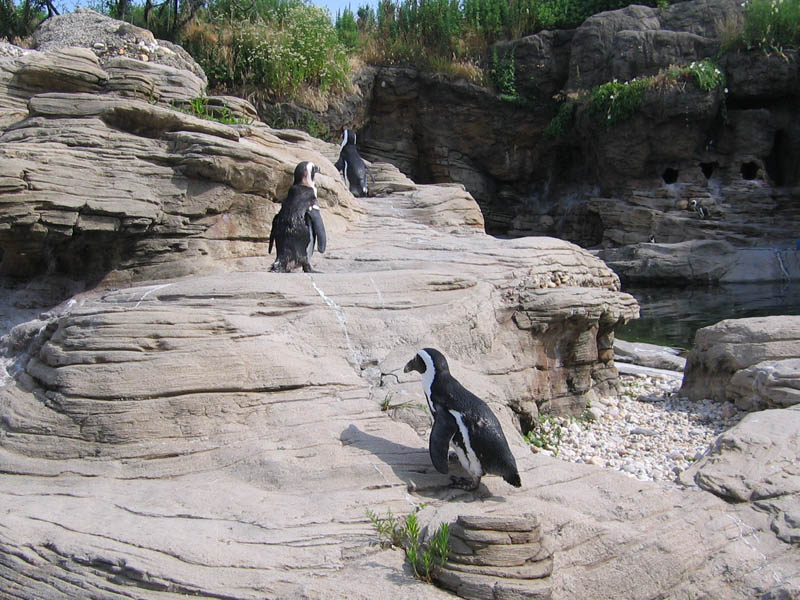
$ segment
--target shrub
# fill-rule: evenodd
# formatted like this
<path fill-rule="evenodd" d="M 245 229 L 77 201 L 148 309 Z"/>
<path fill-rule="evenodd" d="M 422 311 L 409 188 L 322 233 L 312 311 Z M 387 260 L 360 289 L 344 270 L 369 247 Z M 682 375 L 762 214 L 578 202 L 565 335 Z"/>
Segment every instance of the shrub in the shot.
<path fill-rule="evenodd" d="M 742 43 L 749 49 L 758 48 L 768 51 L 781 51 L 788 48 L 797 48 L 800 43 L 800 3 L 796 0 L 750 0 L 745 6 L 745 21 L 741 36 Z"/>
<path fill-rule="evenodd" d="M 436 571 L 444 565 L 449 554 L 449 525 L 445 523 L 441 524 L 430 540 L 428 544 L 423 544 L 420 539 L 421 532 L 416 512 L 410 513 L 405 520 L 394 516 L 389 510 L 384 518 L 379 517 L 371 510 L 367 508 L 366 513 L 374 528 L 378 534 L 382 544 L 404 548 L 408 562 L 417 578 L 430 583 L 435 575 Z"/>
<path fill-rule="evenodd" d="M 257 91 L 271 97 L 284 97 L 295 93 L 301 85 L 315 86 L 324 92 L 347 85 L 349 69 L 345 48 L 339 43 L 337 33 L 325 10 L 316 6 L 275 0 L 252 21 L 239 22 L 227 19 L 214 23 L 198 24 L 185 30 L 182 43 L 205 70 L 211 86 L 241 92 Z M 233 15 L 239 14 L 239 7 L 230 0 L 223 6 L 215 5 L 213 12 L 219 16 L 223 7 Z M 271 21 L 263 21 L 263 15 L 271 16 Z"/>
<path fill-rule="evenodd" d="M 601 85 L 590 92 L 588 102 L 589 108 L 596 117 L 601 120 L 609 127 L 620 121 L 628 119 L 638 110 L 642 103 L 644 95 L 650 84 L 650 78 L 641 78 L 626 82 L 618 82 L 616 79 Z"/>

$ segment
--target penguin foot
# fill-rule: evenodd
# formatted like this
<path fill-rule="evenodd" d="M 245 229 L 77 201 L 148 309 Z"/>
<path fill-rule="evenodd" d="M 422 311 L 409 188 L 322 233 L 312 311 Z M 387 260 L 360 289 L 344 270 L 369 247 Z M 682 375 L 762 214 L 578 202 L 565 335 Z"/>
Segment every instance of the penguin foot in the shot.
<path fill-rule="evenodd" d="M 480 478 L 475 479 L 462 477 L 455 477 L 454 475 L 451 479 L 451 483 L 449 487 L 453 488 L 462 489 L 469 491 L 474 491 L 479 487 L 480 483 Z"/>
<path fill-rule="evenodd" d="M 314 269 L 309 265 L 303 265 L 302 269 L 304 273 L 321 273 L 323 272 Z"/>
<path fill-rule="evenodd" d="M 286 267 L 282 264 L 276 261 L 271 267 L 270 270 L 272 272 L 279 273 L 283 273 L 287 272 L 287 271 Z"/>

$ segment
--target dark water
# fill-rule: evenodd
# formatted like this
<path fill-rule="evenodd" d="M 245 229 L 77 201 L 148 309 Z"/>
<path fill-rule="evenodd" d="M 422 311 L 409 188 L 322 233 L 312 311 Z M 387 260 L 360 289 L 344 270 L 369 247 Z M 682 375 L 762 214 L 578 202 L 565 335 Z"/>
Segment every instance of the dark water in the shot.
<path fill-rule="evenodd" d="M 624 291 L 634 296 L 640 304 L 640 318 L 616 330 L 617 337 L 630 341 L 639 341 L 690 349 L 694 341 L 694 334 L 697 329 L 716 323 L 724 319 L 778 315 L 800 315 L 800 281 L 789 284 L 740 284 L 715 287 L 665 288 L 623 287 Z"/>

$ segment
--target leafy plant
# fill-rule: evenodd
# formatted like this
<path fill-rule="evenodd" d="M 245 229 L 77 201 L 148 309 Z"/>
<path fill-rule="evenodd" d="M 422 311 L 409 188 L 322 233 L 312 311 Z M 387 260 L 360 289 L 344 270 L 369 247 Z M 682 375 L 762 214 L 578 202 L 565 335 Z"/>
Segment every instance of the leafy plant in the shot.
<path fill-rule="evenodd" d="M 493 50 L 490 73 L 492 81 L 499 93 L 503 96 L 518 97 L 515 80 L 515 73 L 516 69 L 515 65 L 514 50 L 505 53 L 502 58 L 498 57 L 496 46 Z"/>
<path fill-rule="evenodd" d="M 560 446 L 564 433 L 561 421 L 556 417 L 544 415 L 540 415 L 538 422 L 524 437 L 527 442 L 535 447 L 553 452 L 554 456 L 558 456 Z"/>
<path fill-rule="evenodd" d="M 550 138 L 556 138 L 567 133 L 574 126 L 575 113 L 577 106 L 577 102 L 573 99 L 567 99 L 560 104 L 557 114 L 548 125 L 544 132 L 545 135 Z"/>
<path fill-rule="evenodd" d="M 781 52 L 788 48 L 797 48 L 800 44 L 800 4 L 795 0 L 749 0 L 745 6 L 745 17 L 744 24 L 741 34 L 741 41 L 748 49 L 757 48 L 767 51 Z"/>
<path fill-rule="evenodd" d="M 389 509 L 386 517 L 379 517 L 367 507 L 366 514 L 377 532 L 383 545 L 403 548 L 408 562 L 417 578 L 430 583 L 435 575 L 436 571 L 444 565 L 449 554 L 449 525 L 445 523 L 441 524 L 428 543 L 423 543 L 421 539 L 421 531 L 416 511 L 409 514 L 404 520 L 400 517 L 394 516 Z"/>
<path fill-rule="evenodd" d="M 222 105 L 211 105 L 207 97 L 202 96 L 191 99 L 186 105 L 177 104 L 173 102 L 172 106 L 177 110 L 208 120 L 219 122 L 225 124 L 244 124 L 249 123 L 247 119 L 236 117 L 229 107 Z"/>
<path fill-rule="evenodd" d="M 699 88 L 706 92 L 710 92 L 719 87 L 724 87 L 726 79 L 724 73 L 712 62 L 707 59 L 702 61 L 692 62 L 683 72 L 694 78 Z"/>
<path fill-rule="evenodd" d="M 651 78 L 639 78 L 631 81 L 620 82 L 615 79 L 599 86 L 590 92 L 588 102 L 590 110 L 609 127 L 621 121 L 629 119 L 640 107 L 643 101 L 645 93 L 651 82 Z"/>

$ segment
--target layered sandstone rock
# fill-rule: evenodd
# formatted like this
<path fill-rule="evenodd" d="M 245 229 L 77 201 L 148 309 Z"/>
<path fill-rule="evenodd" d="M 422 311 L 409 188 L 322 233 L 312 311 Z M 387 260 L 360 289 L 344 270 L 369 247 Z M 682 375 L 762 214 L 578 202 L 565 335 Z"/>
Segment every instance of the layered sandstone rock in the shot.
<path fill-rule="evenodd" d="M 725 320 L 712 326 L 698 330 L 693 348 L 688 357 L 681 391 L 693 399 L 711 398 L 717 401 L 733 401 L 743 410 L 789 406 L 797 403 L 798 397 L 796 392 L 800 373 L 797 369 L 797 360 L 800 355 L 800 316 L 774 316 Z"/>
<path fill-rule="evenodd" d="M 553 596 L 651 598 L 667 589 L 684 596 L 750 598 L 755 594 L 790 595 L 800 590 L 797 551 L 773 534 L 765 517 L 748 503 L 733 507 L 708 493 L 664 488 L 584 465 L 572 465 L 531 453 L 519 434 L 541 408 L 570 413 L 615 385 L 612 345 L 615 326 L 637 314 L 634 298 L 619 292 L 619 278 L 598 259 L 567 242 L 546 238 L 501 241 L 482 234 L 479 209 L 460 186 L 417 186 L 390 168 L 372 164 L 381 196 L 358 203 L 345 190 L 329 159 L 337 148 L 298 132 L 270 130 L 258 123 L 229 126 L 191 117 L 101 83 L 108 68 L 80 50 L 75 73 L 96 72 L 97 92 L 29 89 L 13 76 L 28 55 L 0 61 L 8 91 L 0 99 L 14 114 L 3 126 L 0 244 L 5 272 L 29 277 L 0 287 L 4 373 L 0 383 L 0 572 L 7 594 L 22 598 L 163 598 L 181 596 L 440 599 L 450 595 L 404 572 L 402 553 L 380 548 L 364 509 L 404 514 L 425 503 L 426 518 L 469 523 L 462 537 L 475 537 L 479 517 L 513 525 L 518 515 L 536 514 L 548 551 L 534 561 L 530 540 L 517 544 L 542 575 L 552 567 L 550 577 L 529 587 L 518 574 L 494 572 L 512 594 L 550 587 Z M 458 379 L 489 402 L 503 425 L 522 475 L 522 489 L 487 476 L 475 494 L 452 490 L 430 462 L 425 435 L 429 422 L 418 380 L 401 370 L 419 346 L 441 348 Z M 328 250 L 311 261 L 322 273 L 272 274 L 264 246 L 272 216 L 296 162 L 310 159 L 320 164 L 319 189 L 329 236 Z M 389 417 L 397 404 L 416 416 L 413 427 Z M 459 587 L 475 581 L 463 569 L 450 571 Z M 59 66 L 58 87 L 74 75 Z"/>

